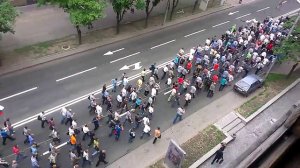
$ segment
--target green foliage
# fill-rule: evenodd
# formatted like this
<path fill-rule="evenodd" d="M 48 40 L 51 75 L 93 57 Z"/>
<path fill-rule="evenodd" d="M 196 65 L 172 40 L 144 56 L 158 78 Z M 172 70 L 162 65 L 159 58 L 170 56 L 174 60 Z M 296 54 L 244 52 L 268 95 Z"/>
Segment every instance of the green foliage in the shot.
<path fill-rule="evenodd" d="M 116 15 L 120 15 L 120 18 L 118 19 L 122 20 L 124 15 L 126 12 L 134 7 L 139 10 L 140 10 L 144 9 L 145 5 L 145 4 L 144 0 L 111 0 L 114 11 L 118 14 Z"/>
<path fill-rule="evenodd" d="M 14 33 L 13 26 L 15 22 L 15 20 L 18 15 L 17 11 L 16 10 L 11 4 L 9 0 L 0 0 L 0 33 L 5 33 L 9 32 Z"/>
<path fill-rule="evenodd" d="M 90 24 L 94 21 L 105 16 L 104 12 L 106 5 L 106 4 L 105 0 L 38 0 L 39 5 L 44 5 L 48 3 L 52 5 L 56 5 L 64 9 L 65 12 L 69 13 L 71 22 L 76 26 L 86 26 Z"/>
<path fill-rule="evenodd" d="M 299 21 L 291 35 L 293 36 L 288 37 L 288 39 L 282 41 L 279 45 L 274 48 L 274 52 L 275 54 L 280 56 L 278 61 L 281 63 L 284 62 L 289 61 L 296 62 L 300 61 L 300 24 Z M 289 27 L 291 28 L 295 21 L 291 19 L 291 23 L 289 20 L 286 24 L 285 22 L 285 27 Z"/>

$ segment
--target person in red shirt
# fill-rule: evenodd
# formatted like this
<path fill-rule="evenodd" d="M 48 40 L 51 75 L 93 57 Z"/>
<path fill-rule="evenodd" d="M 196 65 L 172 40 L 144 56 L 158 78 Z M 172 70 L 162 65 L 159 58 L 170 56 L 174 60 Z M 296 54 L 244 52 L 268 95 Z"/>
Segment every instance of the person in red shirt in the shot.
<path fill-rule="evenodd" d="M 212 77 L 212 81 L 215 83 L 219 82 L 218 81 L 218 76 L 217 75 L 213 75 Z"/>
<path fill-rule="evenodd" d="M 217 62 L 216 65 L 215 63 L 213 67 L 214 71 L 218 71 L 219 67 L 219 64 Z"/>
<path fill-rule="evenodd" d="M 23 156 L 25 155 L 21 154 L 20 149 L 18 145 L 14 145 L 12 149 L 13 152 L 16 156 L 16 161 L 19 162 L 21 158 L 22 159 L 23 159 L 27 157 L 28 156 Z"/>
<path fill-rule="evenodd" d="M 193 62 L 189 61 L 186 66 L 186 68 L 188 71 L 188 73 L 190 73 L 192 68 L 192 63 Z"/>
<path fill-rule="evenodd" d="M 183 77 L 179 77 L 178 80 L 178 84 L 181 85 L 183 84 L 184 80 L 184 78 Z"/>

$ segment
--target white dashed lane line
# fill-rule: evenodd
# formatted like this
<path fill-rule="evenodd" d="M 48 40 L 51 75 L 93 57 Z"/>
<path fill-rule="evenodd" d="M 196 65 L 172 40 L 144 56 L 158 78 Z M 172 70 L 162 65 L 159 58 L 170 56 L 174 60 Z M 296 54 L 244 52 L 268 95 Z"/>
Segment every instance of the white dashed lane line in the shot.
<path fill-rule="evenodd" d="M 269 9 L 271 7 L 266 7 L 261 9 L 260 9 L 255 12 L 259 12 Z"/>
<path fill-rule="evenodd" d="M 79 72 L 65 77 L 61 78 L 56 80 L 56 82 L 59 82 L 72 77 L 85 73 L 93 70 L 97 68 L 98 67 L 95 67 L 85 70 Z"/>
<path fill-rule="evenodd" d="M 150 48 L 151 50 L 159 47 L 164 45 L 177 41 L 175 39 L 170 41 L 154 46 Z"/>
<path fill-rule="evenodd" d="M 0 102 L 6 100 L 10 98 L 12 98 L 19 95 L 24 94 L 31 91 L 35 90 L 39 87 L 35 87 L 30 89 L 14 94 L 6 97 L 5 97 L 1 99 L 0 98 Z"/>
<path fill-rule="evenodd" d="M 136 52 L 136 53 L 123 57 L 112 61 L 109 63 L 113 63 L 127 58 L 140 54 L 142 52 Z"/>
<path fill-rule="evenodd" d="M 227 21 L 213 26 L 212 27 L 214 28 L 225 24 L 230 22 L 231 21 Z"/>
<path fill-rule="evenodd" d="M 188 37 L 193 35 L 196 34 L 197 34 L 206 30 L 207 29 L 202 29 L 202 30 L 189 34 L 184 36 L 184 37 Z"/>
<path fill-rule="evenodd" d="M 236 18 L 234 19 L 238 19 L 251 15 L 251 13 L 250 13 L 243 15 Z"/>

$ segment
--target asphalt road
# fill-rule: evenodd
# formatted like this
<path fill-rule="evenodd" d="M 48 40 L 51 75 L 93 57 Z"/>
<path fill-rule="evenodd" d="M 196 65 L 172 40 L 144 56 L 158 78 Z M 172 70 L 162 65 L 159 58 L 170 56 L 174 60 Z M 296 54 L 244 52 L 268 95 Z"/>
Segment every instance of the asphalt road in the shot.
<path fill-rule="evenodd" d="M 110 84 L 110 80 L 115 77 L 120 77 L 123 72 L 127 73 L 129 77 L 141 72 L 132 70 L 123 71 L 118 70 L 125 65 L 130 65 L 140 61 L 142 66 L 147 68 L 154 62 L 161 64 L 172 59 L 181 47 L 188 49 L 199 44 L 203 44 L 205 39 L 214 35 L 219 35 L 234 24 L 245 24 L 241 20 L 249 20 L 254 18 L 261 20 L 267 16 L 271 16 L 275 17 L 299 8 L 300 6 L 296 1 L 289 1 L 279 10 L 274 8 L 277 4 L 269 0 L 267 1 L 258 1 L 237 7 L 175 26 L 109 45 L 64 59 L 39 66 L 20 72 L 0 77 L 0 104 L 6 107 L 5 117 L 10 117 L 13 123 L 18 122 L 17 135 L 16 143 L 20 144 L 22 148 L 25 148 L 22 143 L 23 139 L 20 134 L 24 123 L 33 130 L 38 143 L 48 139 L 49 130 L 45 131 L 40 129 L 40 123 L 36 121 L 36 117 L 32 117 L 33 122 L 19 122 L 40 112 L 44 111 L 52 113 L 48 117 L 53 117 L 58 121 L 60 117 L 54 107 L 82 96 L 82 101 L 70 106 L 76 114 L 79 124 L 83 124 L 91 120 L 92 117 L 88 114 L 87 109 L 88 102 L 85 94 L 100 89 L 104 83 Z M 108 159 L 110 163 L 147 140 L 137 140 L 132 144 L 127 144 L 127 129 L 122 133 L 120 142 L 115 142 L 107 136 L 108 130 L 103 123 L 103 128 L 97 132 L 97 136 L 101 138 L 101 146 L 108 150 Z M 155 113 L 151 125 L 153 129 L 158 125 L 164 130 L 170 127 L 172 119 L 175 115 L 175 108 L 170 107 L 170 104 L 166 102 L 167 96 L 165 96 L 163 87 L 161 93 L 158 97 L 158 100 L 155 106 Z M 188 113 L 204 106 L 213 100 L 204 98 L 205 94 L 200 94 L 192 103 L 188 108 Z M 61 155 L 58 162 L 65 164 L 63 167 L 69 167 L 69 159 L 67 153 L 69 147 L 65 146 L 61 149 Z M 11 154 L 11 149 L 12 143 L 9 142 L 1 153 L 5 156 Z M 65 134 L 68 128 L 62 125 L 59 129 L 64 143 L 67 137 Z M 42 143 L 39 149 L 40 153 L 47 151 L 48 143 Z M 112 51 L 124 48 L 110 56 L 103 56 L 108 51 Z M 42 157 L 41 161 L 42 165 L 47 165 L 46 157 Z M 77 73 L 85 71 L 90 70 L 78 75 L 64 79 L 64 78 Z M 17 95 L 16 94 L 32 88 L 34 89 L 23 94 Z M 190 36 L 187 35 L 205 29 L 205 30 Z M 24 165 L 29 165 L 29 161 L 24 161 Z M 226 88 L 224 92 L 230 91 L 230 88 Z M 221 95 L 218 92 L 214 99 Z M 131 56 L 130 55 L 140 52 L 141 53 Z M 228 15 L 231 12 L 235 14 Z M 53 108 L 53 110 L 47 110 Z"/>

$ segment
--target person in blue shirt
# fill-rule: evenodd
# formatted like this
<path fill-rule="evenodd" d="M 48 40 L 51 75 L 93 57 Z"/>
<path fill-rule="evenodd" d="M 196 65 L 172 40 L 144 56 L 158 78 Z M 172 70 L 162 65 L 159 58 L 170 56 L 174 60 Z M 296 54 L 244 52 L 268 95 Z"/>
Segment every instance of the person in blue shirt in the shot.
<path fill-rule="evenodd" d="M 111 83 L 112 81 L 112 92 L 116 92 L 117 84 L 117 78 L 113 79 L 112 79 Z"/>
<path fill-rule="evenodd" d="M 14 140 L 16 139 L 14 138 L 8 134 L 6 130 L 5 129 L 1 129 L 1 136 L 3 140 L 2 144 L 5 145 L 6 145 L 6 139 L 9 139 L 13 141 Z"/>
<path fill-rule="evenodd" d="M 220 91 L 222 91 L 227 84 L 227 82 L 226 78 L 223 77 L 220 82 L 219 92 Z"/>
<path fill-rule="evenodd" d="M 142 100 L 139 96 L 136 100 L 135 104 L 135 108 L 136 110 L 139 106 L 140 108 L 141 103 L 142 105 Z"/>

